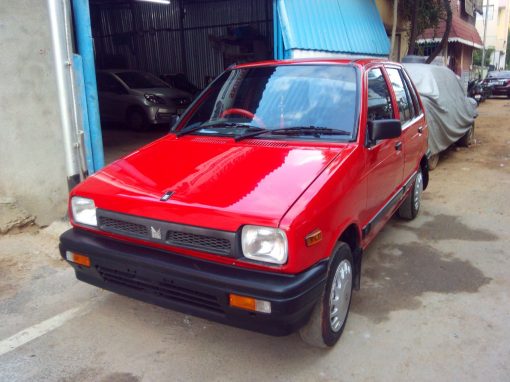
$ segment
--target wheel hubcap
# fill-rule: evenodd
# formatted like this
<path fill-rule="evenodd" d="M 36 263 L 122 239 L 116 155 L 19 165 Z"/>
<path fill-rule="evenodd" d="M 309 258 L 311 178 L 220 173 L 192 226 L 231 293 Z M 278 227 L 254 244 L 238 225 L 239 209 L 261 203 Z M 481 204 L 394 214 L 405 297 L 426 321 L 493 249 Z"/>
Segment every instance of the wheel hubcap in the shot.
<path fill-rule="evenodd" d="M 350 303 L 352 284 L 352 268 L 350 262 L 347 260 L 342 260 L 337 268 L 332 284 L 330 296 L 330 324 L 331 328 L 334 332 L 338 332 L 344 324 L 346 318 Z"/>
<path fill-rule="evenodd" d="M 419 172 L 416 177 L 414 190 L 413 201 L 415 210 L 418 211 L 420 206 L 421 196 L 423 189 L 423 177 L 421 172 Z"/>

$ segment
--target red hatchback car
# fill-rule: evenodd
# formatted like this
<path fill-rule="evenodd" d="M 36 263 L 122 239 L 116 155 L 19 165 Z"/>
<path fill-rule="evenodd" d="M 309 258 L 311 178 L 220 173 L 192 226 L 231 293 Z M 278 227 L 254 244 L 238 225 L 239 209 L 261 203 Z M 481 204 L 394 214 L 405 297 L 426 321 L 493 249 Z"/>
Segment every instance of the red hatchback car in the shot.
<path fill-rule="evenodd" d="M 89 178 L 73 190 L 70 197 L 70 214 L 73 228 L 61 236 L 60 253 L 74 268 L 78 279 L 105 289 L 197 316 L 274 335 L 285 335 L 299 329 L 303 340 L 318 346 L 333 346 L 339 338 L 346 324 L 353 289 L 359 289 L 363 251 L 396 211 L 404 219 L 413 219 L 419 212 L 422 192 L 428 184 L 427 125 L 418 93 L 401 65 L 380 60 L 302 60 L 298 61 L 273 61 L 235 66 L 223 73 L 195 101 L 168 135 L 115 162 Z"/>

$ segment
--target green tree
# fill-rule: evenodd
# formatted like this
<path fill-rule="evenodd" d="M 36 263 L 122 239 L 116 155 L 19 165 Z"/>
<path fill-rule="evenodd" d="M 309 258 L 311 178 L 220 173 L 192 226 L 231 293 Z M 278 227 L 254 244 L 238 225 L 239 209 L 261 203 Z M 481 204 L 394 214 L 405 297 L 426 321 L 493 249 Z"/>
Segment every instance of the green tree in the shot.
<path fill-rule="evenodd" d="M 431 63 L 434 59 L 447 45 L 453 17 L 451 7 L 450 0 L 401 0 L 399 12 L 401 19 L 409 22 L 409 27 L 408 31 L 409 39 L 409 54 L 415 54 L 416 48 L 416 40 L 427 28 L 437 28 L 441 22 L 445 21 L 446 25 L 445 32 L 442 37 L 440 42 L 429 57 L 427 63 Z"/>
<path fill-rule="evenodd" d="M 473 65 L 478 66 L 482 66 L 482 55 L 482 50 L 478 49 L 475 49 L 473 53 Z M 490 47 L 486 49 L 486 52 L 485 63 L 483 66 L 486 67 L 490 65 L 492 61 L 490 61 L 492 56 L 495 51 L 495 47 Z M 508 56 L 507 59 L 508 61 Z"/>

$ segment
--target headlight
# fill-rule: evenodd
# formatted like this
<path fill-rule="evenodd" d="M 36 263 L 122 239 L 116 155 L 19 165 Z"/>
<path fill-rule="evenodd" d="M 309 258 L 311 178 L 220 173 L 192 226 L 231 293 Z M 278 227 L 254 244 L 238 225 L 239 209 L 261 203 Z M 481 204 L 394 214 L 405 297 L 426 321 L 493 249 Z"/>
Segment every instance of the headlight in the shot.
<path fill-rule="evenodd" d="M 288 245 L 286 235 L 282 230 L 276 228 L 272 228 L 249 225 L 245 225 L 242 230 L 241 241 L 243 254 L 247 258 L 254 260 L 276 264 L 286 264 L 288 253 Z"/>
<path fill-rule="evenodd" d="M 166 104 L 165 100 L 159 96 L 152 94 L 144 94 L 144 97 L 150 102 L 155 104 L 164 105 Z"/>
<path fill-rule="evenodd" d="M 97 226 L 96 209 L 94 200 L 76 196 L 71 199 L 71 205 L 73 218 L 76 223 L 92 226 Z"/>

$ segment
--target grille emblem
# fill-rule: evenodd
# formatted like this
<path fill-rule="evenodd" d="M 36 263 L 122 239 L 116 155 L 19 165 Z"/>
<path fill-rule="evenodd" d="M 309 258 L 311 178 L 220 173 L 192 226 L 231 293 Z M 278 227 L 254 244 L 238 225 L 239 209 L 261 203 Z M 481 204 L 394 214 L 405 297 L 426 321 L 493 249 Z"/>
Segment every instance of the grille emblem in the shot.
<path fill-rule="evenodd" d="M 150 228 L 151 232 L 151 236 L 154 240 L 155 239 L 161 240 L 162 236 L 161 232 L 161 228 L 157 228 L 157 229 L 151 226 Z"/>

